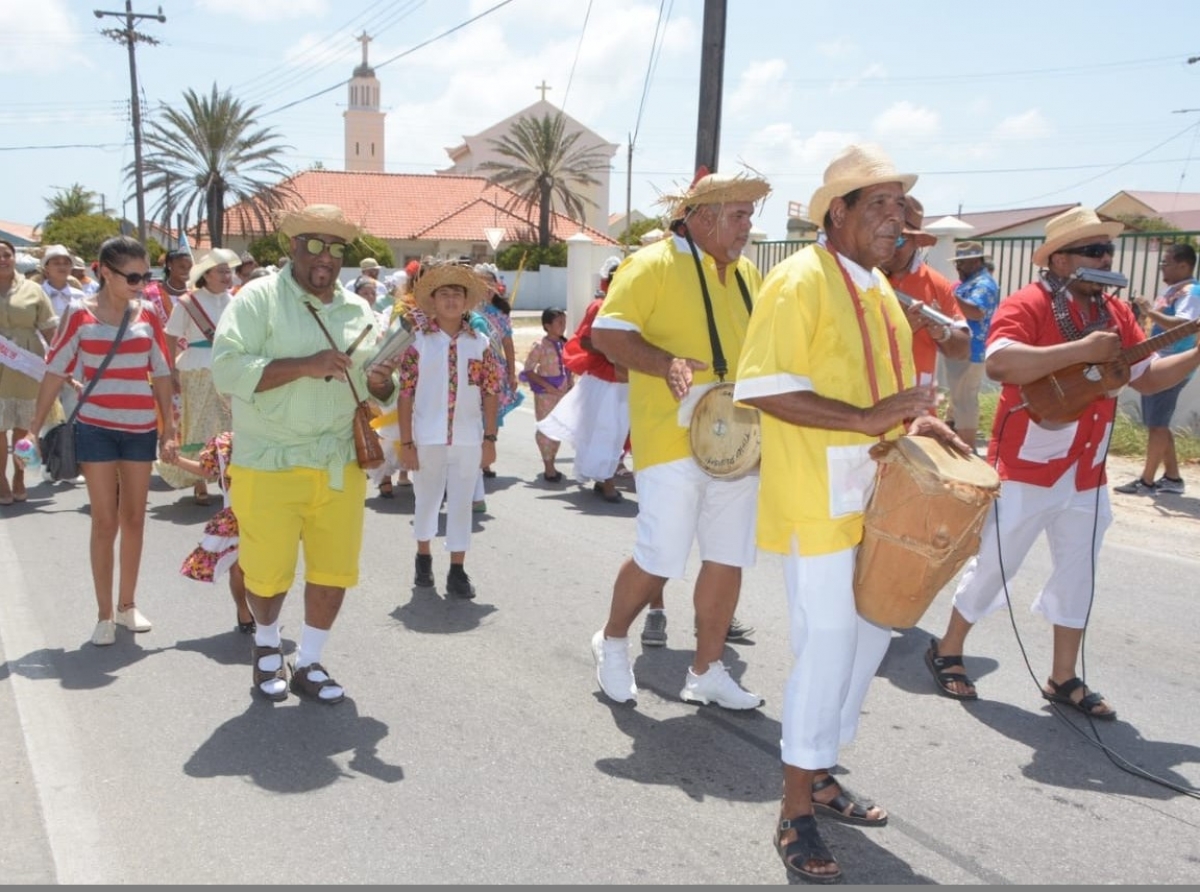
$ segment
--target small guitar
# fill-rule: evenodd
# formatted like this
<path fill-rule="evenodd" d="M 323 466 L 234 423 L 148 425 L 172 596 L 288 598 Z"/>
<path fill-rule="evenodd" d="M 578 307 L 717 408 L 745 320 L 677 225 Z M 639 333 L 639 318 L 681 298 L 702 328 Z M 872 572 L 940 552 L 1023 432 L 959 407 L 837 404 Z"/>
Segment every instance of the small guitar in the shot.
<path fill-rule="evenodd" d="M 1107 395 L 1114 395 L 1129 382 L 1131 366 L 1158 350 L 1200 331 L 1200 318 L 1177 326 L 1159 335 L 1122 350 L 1117 359 L 1108 362 L 1095 364 L 1081 363 L 1072 365 L 1020 387 L 1024 405 L 1034 422 L 1068 423 L 1081 417 L 1095 399 Z"/>

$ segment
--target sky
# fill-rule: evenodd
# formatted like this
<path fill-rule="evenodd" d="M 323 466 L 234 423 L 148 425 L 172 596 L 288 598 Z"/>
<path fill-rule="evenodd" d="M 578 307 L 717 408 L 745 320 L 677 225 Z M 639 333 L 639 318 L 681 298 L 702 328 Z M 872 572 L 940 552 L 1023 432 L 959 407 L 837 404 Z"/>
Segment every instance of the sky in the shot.
<path fill-rule="evenodd" d="M 771 238 L 784 238 L 789 201 L 807 204 L 829 161 L 850 142 L 877 142 L 902 171 L 920 175 L 914 191 L 932 216 L 1078 202 L 1094 207 L 1122 189 L 1200 193 L 1200 60 L 1200 42 L 1193 0 L 1150 2 L 1011 0 L 993 4 L 728 0 L 719 170 L 755 170 L 773 184 L 755 224 Z M 160 43 L 136 45 L 144 114 L 181 103 L 184 90 L 230 89 L 290 146 L 283 159 L 290 169 L 342 169 L 346 82 L 362 54 L 356 35 L 367 30 L 386 117 L 386 171 L 430 174 L 450 163 L 445 149 L 536 102 L 540 82 L 551 85 L 546 98 L 620 148 L 613 160 L 610 210 L 624 210 L 627 181 L 635 210 L 657 215 L 659 195 L 685 187 L 694 176 L 704 0 L 162 0 L 166 23 L 144 19 L 137 28 Z M 0 0 L 0 69 L 6 88 L 0 100 L 0 221 L 40 222 L 55 190 L 78 182 L 133 219 L 136 206 L 122 172 L 133 157 L 128 52 L 99 30 L 123 25 L 123 19 L 94 17 L 93 9 L 122 11 L 121 0 Z M 134 0 L 134 11 L 153 14 L 159 4 Z"/>

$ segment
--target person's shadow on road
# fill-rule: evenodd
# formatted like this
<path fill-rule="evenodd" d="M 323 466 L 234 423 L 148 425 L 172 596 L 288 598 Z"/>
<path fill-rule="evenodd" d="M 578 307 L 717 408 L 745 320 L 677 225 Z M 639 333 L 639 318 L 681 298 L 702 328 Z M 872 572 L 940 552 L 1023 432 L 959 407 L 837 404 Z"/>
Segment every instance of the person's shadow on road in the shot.
<path fill-rule="evenodd" d="M 378 719 L 360 716 L 352 698 L 331 706 L 291 698 L 280 706 L 257 698 L 244 713 L 222 724 L 195 752 L 183 767 L 189 777 L 208 778 L 227 776 L 246 777 L 262 789 L 280 793 L 299 793 L 313 791 L 362 774 L 388 784 L 404 780 L 403 767 L 385 762 L 378 756 L 378 746 L 388 735 L 388 726 Z M 335 757 L 343 752 L 352 754 L 344 769 Z"/>
<path fill-rule="evenodd" d="M 148 657 L 171 648 L 144 649 L 134 640 L 128 640 L 133 634 L 118 628 L 116 645 L 99 647 L 86 643 L 76 650 L 67 650 L 60 648 L 43 648 L 8 661 L 8 671 L 32 680 L 55 680 L 66 690 L 91 690 L 103 688 L 117 681 L 122 670 Z"/>
<path fill-rule="evenodd" d="M 480 626 L 485 618 L 497 610 L 496 606 L 478 601 L 441 597 L 437 589 L 413 586 L 411 600 L 391 611 L 391 617 L 410 631 L 426 634 L 456 634 L 471 631 Z"/>

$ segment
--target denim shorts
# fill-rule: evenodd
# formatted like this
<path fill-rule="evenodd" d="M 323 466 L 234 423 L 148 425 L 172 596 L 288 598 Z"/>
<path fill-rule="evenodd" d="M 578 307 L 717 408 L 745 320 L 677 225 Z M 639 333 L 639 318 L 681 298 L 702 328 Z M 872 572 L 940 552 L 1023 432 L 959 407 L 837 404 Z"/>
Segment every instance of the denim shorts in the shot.
<path fill-rule="evenodd" d="M 1162 391 L 1141 397 L 1142 421 L 1146 427 L 1169 428 L 1176 408 L 1179 395 L 1188 382 L 1186 378 L 1184 380 Z"/>
<path fill-rule="evenodd" d="M 76 424 L 76 458 L 78 462 L 97 462 L 136 461 L 153 462 L 157 456 L 157 430 L 139 433 L 109 429 L 80 422 Z"/>

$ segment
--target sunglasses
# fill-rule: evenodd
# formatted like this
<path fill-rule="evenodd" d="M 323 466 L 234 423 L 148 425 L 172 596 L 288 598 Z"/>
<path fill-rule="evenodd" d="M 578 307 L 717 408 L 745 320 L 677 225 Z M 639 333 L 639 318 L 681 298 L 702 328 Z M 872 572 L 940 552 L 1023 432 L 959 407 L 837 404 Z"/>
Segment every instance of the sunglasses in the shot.
<path fill-rule="evenodd" d="M 1057 253 L 1083 256 L 1088 258 L 1097 259 L 1107 256 L 1115 256 L 1115 246 L 1113 242 L 1107 243 L 1099 243 L 1061 250 Z"/>
<path fill-rule="evenodd" d="M 328 242 L 322 239 L 314 237 L 307 237 L 303 239 L 304 248 L 308 254 L 314 256 L 319 256 L 323 251 L 327 251 L 333 259 L 342 259 L 348 246 L 344 243 L 338 242 Z"/>
<path fill-rule="evenodd" d="M 115 273 L 124 279 L 129 286 L 137 286 L 143 284 L 149 284 L 152 278 L 152 273 L 126 273 L 109 265 L 108 268 L 111 272 Z"/>

